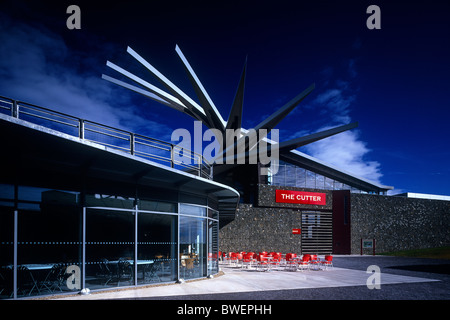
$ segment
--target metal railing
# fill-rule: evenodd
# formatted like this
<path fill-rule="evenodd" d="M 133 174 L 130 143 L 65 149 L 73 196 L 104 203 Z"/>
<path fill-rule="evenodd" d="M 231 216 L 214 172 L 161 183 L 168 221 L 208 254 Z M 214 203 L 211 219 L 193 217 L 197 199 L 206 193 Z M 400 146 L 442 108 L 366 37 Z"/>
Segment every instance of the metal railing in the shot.
<path fill-rule="evenodd" d="M 209 179 L 213 179 L 213 172 L 212 165 L 201 155 L 190 150 L 185 149 L 173 144 L 153 138 L 76 117 L 56 111 L 20 101 L 0 96 L 0 113 L 35 124 L 77 137 L 86 141 L 89 141 L 142 158 L 149 159 L 155 162 L 202 177 Z"/>

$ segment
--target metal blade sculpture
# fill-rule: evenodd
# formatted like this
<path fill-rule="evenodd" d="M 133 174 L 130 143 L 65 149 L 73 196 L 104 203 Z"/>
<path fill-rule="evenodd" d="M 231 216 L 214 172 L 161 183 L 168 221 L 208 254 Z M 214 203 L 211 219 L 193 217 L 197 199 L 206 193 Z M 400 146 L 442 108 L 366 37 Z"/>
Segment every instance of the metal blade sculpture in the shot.
<path fill-rule="evenodd" d="M 255 130 L 265 132 L 257 138 L 249 141 L 248 136 L 248 130 L 242 128 L 242 116 L 245 81 L 247 66 L 247 58 L 244 66 L 230 112 L 228 120 L 224 120 L 214 103 L 178 45 L 176 45 L 175 50 L 181 60 L 200 103 L 197 103 L 130 47 L 126 51 L 156 77 L 169 92 L 162 90 L 111 62 L 107 61 L 107 66 L 143 87 L 137 87 L 106 75 L 102 75 L 103 79 L 138 93 L 164 105 L 185 113 L 202 123 L 210 129 L 219 130 L 223 137 L 227 137 L 224 142 L 221 154 L 215 158 L 224 160 L 227 151 L 231 148 L 241 150 L 241 154 L 234 154 L 234 158 L 245 158 L 257 151 L 255 147 L 281 121 L 303 100 L 315 89 L 315 83 L 310 86 L 256 126 Z M 278 147 L 280 153 L 286 153 L 305 145 L 357 127 L 357 122 L 279 143 Z M 236 141 L 234 136 L 230 137 L 226 134 L 228 129 L 239 132 Z"/>

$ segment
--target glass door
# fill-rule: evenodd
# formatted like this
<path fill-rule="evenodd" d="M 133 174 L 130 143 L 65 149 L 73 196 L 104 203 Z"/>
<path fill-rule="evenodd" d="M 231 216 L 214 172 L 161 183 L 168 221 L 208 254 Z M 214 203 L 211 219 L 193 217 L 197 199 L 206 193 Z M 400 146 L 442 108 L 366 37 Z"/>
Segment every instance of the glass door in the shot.
<path fill-rule="evenodd" d="M 202 277 L 206 275 L 207 250 L 206 246 L 207 242 L 206 223 L 206 219 L 204 218 L 189 217 L 185 216 L 180 216 L 180 274 L 181 279 L 189 279 Z"/>

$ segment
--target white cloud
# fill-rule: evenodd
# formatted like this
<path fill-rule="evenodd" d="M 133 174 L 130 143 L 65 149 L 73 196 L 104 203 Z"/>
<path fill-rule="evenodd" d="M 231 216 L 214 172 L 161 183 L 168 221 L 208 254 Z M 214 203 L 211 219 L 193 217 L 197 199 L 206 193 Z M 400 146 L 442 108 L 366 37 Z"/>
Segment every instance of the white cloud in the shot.
<path fill-rule="evenodd" d="M 92 43 L 85 43 L 86 47 L 93 46 L 92 57 L 86 57 L 85 53 L 73 53 L 62 37 L 41 25 L 32 25 L 15 21 L 0 13 L 0 79 L 0 95 L 42 106 L 78 117 L 127 130 L 162 138 L 160 133 L 169 131 L 164 125 L 141 117 L 139 108 L 133 105 L 132 98 L 134 94 L 111 84 L 102 79 L 100 67 L 104 67 L 111 45 L 105 44 L 102 52 L 96 51 L 99 47 L 92 39 Z"/>
<path fill-rule="evenodd" d="M 382 175 L 380 171 L 380 163 L 373 161 L 366 161 L 365 157 L 370 151 L 365 143 L 359 139 L 357 131 L 347 131 L 305 146 L 306 152 L 312 156 L 324 161 L 343 170 L 374 182 L 379 182 Z M 323 128 L 319 131 L 325 130 L 330 128 Z"/>
<path fill-rule="evenodd" d="M 365 142 L 361 140 L 357 130 L 353 129 L 352 130 L 341 133 L 308 145 L 303 148 L 306 153 L 316 158 L 357 176 L 379 183 L 382 176 L 380 163 L 376 161 L 372 161 L 367 159 L 371 151 Z M 316 131 L 323 131 L 341 125 L 351 123 L 352 121 L 350 114 L 357 97 L 356 91 L 353 87 L 351 82 L 344 80 L 342 76 L 334 81 L 330 81 L 331 74 L 327 74 L 327 82 L 329 86 L 313 100 L 312 106 L 322 112 L 321 116 L 330 124 Z M 354 79 L 357 75 L 355 60 L 350 60 L 348 64 L 348 77 Z"/>
<path fill-rule="evenodd" d="M 323 115 L 331 115 L 331 120 L 337 123 L 347 123 L 351 120 L 349 115 L 351 103 L 355 101 L 355 96 L 346 94 L 344 89 L 338 88 L 332 88 L 318 95 L 312 104 L 320 106 Z"/>

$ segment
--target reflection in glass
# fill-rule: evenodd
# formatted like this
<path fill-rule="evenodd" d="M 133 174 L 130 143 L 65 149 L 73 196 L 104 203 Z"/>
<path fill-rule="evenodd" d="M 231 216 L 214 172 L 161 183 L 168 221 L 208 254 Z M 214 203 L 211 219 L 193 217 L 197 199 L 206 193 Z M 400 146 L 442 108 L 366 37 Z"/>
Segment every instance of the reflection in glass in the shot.
<path fill-rule="evenodd" d="M 355 188 L 338 181 L 300 167 L 280 161 L 278 167 L 278 171 L 274 170 L 270 170 L 269 173 L 273 172 L 277 172 L 277 173 L 268 177 L 268 184 L 276 186 L 290 186 L 302 188 L 322 189 L 329 190 L 351 190 L 352 193 L 363 193 L 360 189 Z"/>
<path fill-rule="evenodd" d="M 18 242 L 17 297 L 76 291 L 80 289 L 80 274 L 76 273 L 77 278 L 69 279 L 73 273 L 67 273 L 69 267 L 74 266 L 79 270 L 81 258 L 80 210 L 78 204 L 79 193 L 28 187 L 19 187 Z M 33 201 L 33 203 L 29 202 L 21 203 L 22 200 Z"/>
<path fill-rule="evenodd" d="M 208 275 L 214 274 L 219 272 L 218 259 L 218 222 L 213 220 L 208 220 Z"/>
<path fill-rule="evenodd" d="M 206 262 L 207 255 L 206 246 L 206 220 L 201 218 L 180 216 L 180 277 L 184 279 L 190 279 L 205 276 Z"/>
<path fill-rule="evenodd" d="M 0 204 L 0 299 L 4 299 L 12 297 L 13 291 L 13 270 L 12 266 L 13 262 L 13 246 L 14 236 L 13 232 L 14 228 L 14 213 L 11 207 L 14 203 L 10 203 L 7 205 Z"/>
<path fill-rule="evenodd" d="M 302 168 L 298 168 L 297 166 L 296 171 L 296 178 L 297 176 L 296 185 L 294 186 L 298 187 L 305 188 L 306 184 L 306 170 Z"/>
<path fill-rule="evenodd" d="M 112 209 L 108 210 L 91 208 L 86 210 L 86 287 L 93 289 L 108 287 L 125 286 L 129 286 L 134 284 L 134 215 L 132 211 L 116 211 Z"/>
<path fill-rule="evenodd" d="M 85 198 L 85 202 L 87 207 L 101 207 L 106 208 L 129 209 L 134 209 L 134 198 L 127 198 L 119 196 L 108 195 L 98 194 L 88 194 Z"/>
<path fill-rule="evenodd" d="M 206 209 L 207 208 L 194 205 L 182 204 L 180 204 L 180 213 L 187 215 L 200 216 L 202 217 L 206 216 Z"/>
<path fill-rule="evenodd" d="M 100 194 L 85 195 L 83 202 L 80 192 L 20 186 L 15 189 L 13 185 L 0 184 L 0 299 L 8 299 L 14 297 L 14 218 L 17 211 L 17 265 L 17 297 L 23 297 L 80 291 L 85 280 L 85 287 L 92 290 L 106 288 L 175 281 L 178 276 L 187 279 L 197 278 L 218 272 L 217 254 L 218 248 L 218 221 L 218 211 L 197 205 L 141 200 L 128 197 Z M 85 251 L 83 251 L 83 232 L 85 237 Z M 83 228 L 83 212 L 87 213 Z M 86 263 L 83 269 L 83 252 Z"/>
<path fill-rule="evenodd" d="M 150 211 L 160 212 L 177 213 L 177 208 L 176 210 L 177 205 L 173 203 L 157 201 L 141 200 L 139 202 L 139 210 Z"/>
<path fill-rule="evenodd" d="M 137 280 L 138 284 L 173 281 L 176 280 L 177 242 L 177 216 L 170 215 L 139 212 L 138 221 L 138 269 Z"/>

